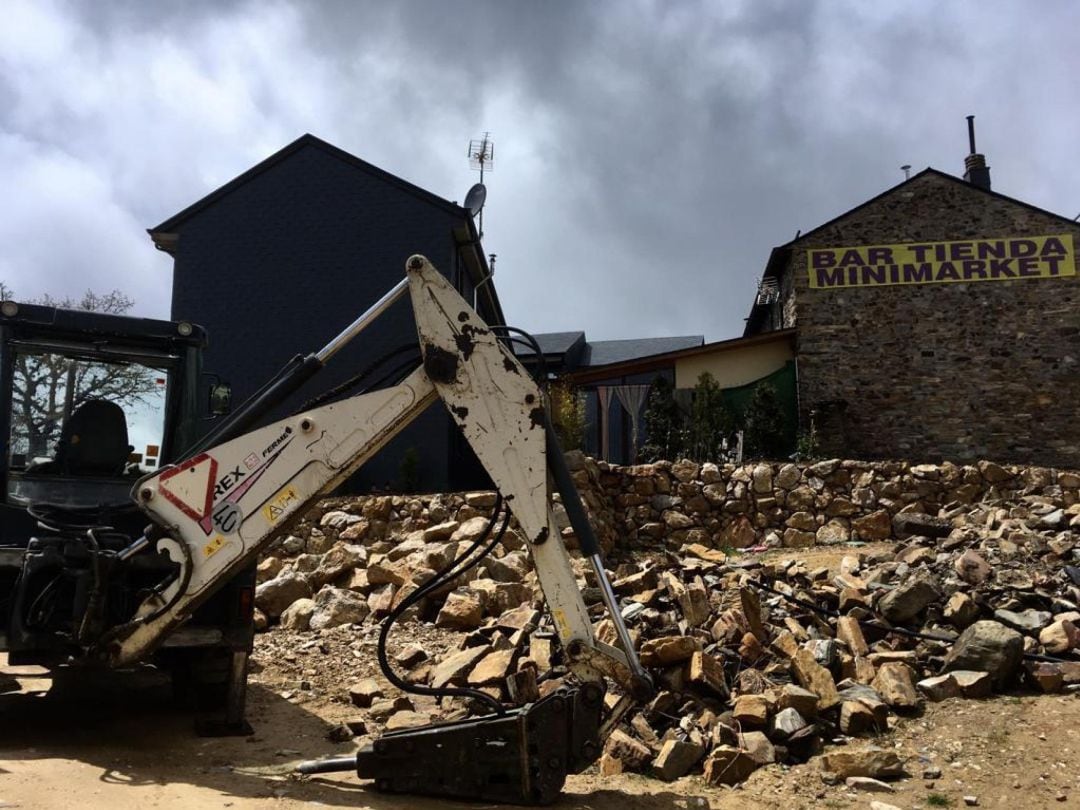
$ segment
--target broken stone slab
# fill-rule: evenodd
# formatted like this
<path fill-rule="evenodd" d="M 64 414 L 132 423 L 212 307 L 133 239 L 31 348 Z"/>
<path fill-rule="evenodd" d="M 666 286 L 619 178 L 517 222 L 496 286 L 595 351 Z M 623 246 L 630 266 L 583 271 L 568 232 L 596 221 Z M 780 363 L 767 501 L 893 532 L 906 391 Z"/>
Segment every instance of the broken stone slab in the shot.
<path fill-rule="evenodd" d="M 539 697 L 539 690 L 537 680 L 537 670 L 534 665 L 523 667 L 519 663 L 519 668 L 517 672 L 506 677 L 506 689 L 511 702 L 517 705 L 523 705 L 537 701 Z"/>
<path fill-rule="evenodd" d="M 646 641 L 640 649 L 639 656 L 642 665 L 648 667 L 664 667 L 681 663 L 691 658 L 694 652 L 700 651 L 702 647 L 701 640 L 690 636 L 665 636 Z"/>
<path fill-rule="evenodd" d="M 850 789 L 864 792 L 883 793 L 895 793 L 896 789 L 891 785 L 880 780 L 869 777 L 857 776 L 852 776 L 845 779 L 845 785 Z"/>
<path fill-rule="evenodd" d="M 283 629 L 300 632 L 309 630 L 311 619 L 315 611 L 316 606 L 314 600 L 307 598 L 301 598 L 294 602 L 281 613 L 280 624 Z"/>
<path fill-rule="evenodd" d="M 993 693 L 993 683 L 990 673 L 982 671 L 954 670 L 949 673 L 955 680 L 964 698 L 973 699 L 988 697 Z"/>
<path fill-rule="evenodd" d="M 868 777 L 877 779 L 898 778 L 906 775 L 903 763 L 896 752 L 876 747 L 870 747 L 863 749 L 848 748 L 829 752 L 820 756 L 819 761 L 823 770 L 844 779 L 855 776 Z"/>
<path fill-rule="evenodd" d="M 825 711 L 838 704 L 840 700 L 833 677 L 829 671 L 816 662 L 812 652 L 801 647 L 792 658 L 792 665 L 799 683 L 805 688 L 818 696 L 818 711 Z"/>
<path fill-rule="evenodd" d="M 772 727 L 773 736 L 781 740 L 785 740 L 804 729 L 809 725 L 805 719 L 793 708 L 788 707 L 777 713 L 773 720 Z"/>
<path fill-rule="evenodd" d="M 992 620 L 982 620 L 974 623 L 961 634 L 946 657 L 941 671 L 971 670 L 988 672 L 995 687 L 1001 688 L 1016 674 L 1023 654 L 1023 638 L 1020 633 Z"/>
<path fill-rule="evenodd" d="M 664 578 L 668 591 L 678 604 L 683 617 L 689 626 L 696 627 L 708 620 L 711 610 L 708 598 L 708 593 L 700 576 L 696 577 L 689 583 L 684 583 L 672 573 L 666 571 Z"/>
<path fill-rule="evenodd" d="M 540 619 L 540 612 L 533 608 L 531 604 L 524 604 L 506 611 L 496 620 L 496 626 L 500 629 L 512 633 L 518 630 L 523 630 L 536 627 Z"/>
<path fill-rule="evenodd" d="M 601 777 L 614 776 L 623 773 L 625 769 L 621 760 L 607 753 L 603 753 L 600 758 L 598 765 L 599 773 Z"/>
<path fill-rule="evenodd" d="M 878 666 L 889 663 L 902 663 L 912 667 L 916 667 L 918 657 L 916 651 L 912 650 L 885 650 L 883 651 L 875 652 L 868 655 L 868 660 L 876 666 Z"/>
<path fill-rule="evenodd" d="M 385 726 L 387 731 L 391 731 L 410 728 L 415 728 L 427 725 L 431 723 L 431 718 L 428 714 L 411 710 L 403 710 L 395 713 L 388 719 Z"/>
<path fill-rule="evenodd" d="M 604 747 L 604 753 L 621 761 L 625 769 L 638 772 L 651 758 L 651 753 L 647 746 L 619 729 L 615 729 L 609 736 Z"/>
<path fill-rule="evenodd" d="M 943 618 L 959 630 L 964 630 L 978 618 L 979 609 L 976 603 L 965 593 L 958 591 L 949 598 L 943 610 Z"/>
<path fill-rule="evenodd" d="M 511 648 L 491 652 L 477 663 L 467 677 L 467 683 L 472 687 L 487 686 L 503 682 L 511 670 L 518 653 L 516 649 Z"/>
<path fill-rule="evenodd" d="M 1003 609 L 999 609 L 994 611 L 994 618 L 1003 624 L 1025 634 L 1034 635 L 1053 622 L 1053 616 L 1050 612 L 1028 609 L 1017 612 Z"/>
<path fill-rule="evenodd" d="M 315 630 L 328 629 L 346 624 L 361 623 L 370 613 L 370 608 L 364 595 L 346 589 L 325 586 L 314 597 L 315 608 L 310 620 L 310 629 Z"/>
<path fill-rule="evenodd" d="M 776 762 L 776 751 L 774 745 L 763 732 L 757 731 L 743 733 L 739 740 L 740 745 L 754 761 L 763 766 Z"/>
<path fill-rule="evenodd" d="M 909 576 L 898 586 L 883 597 L 878 604 L 878 609 L 887 620 L 894 623 L 904 623 L 914 618 L 929 605 L 941 598 L 941 588 L 936 578 L 927 572 L 920 570 Z"/>
<path fill-rule="evenodd" d="M 364 547 L 345 543 L 337 543 L 327 552 L 323 555 L 316 569 L 312 573 L 310 578 L 314 587 L 320 587 L 337 579 L 353 569 L 362 568 L 366 565 L 368 552 Z"/>
<path fill-rule="evenodd" d="M 696 651 L 691 655 L 688 671 L 688 681 L 708 689 L 722 697 L 726 697 L 729 692 L 722 663 L 713 656 L 701 651 Z"/>
<path fill-rule="evenodd" d="M 869 709 L 873 715 L 875 728 L 881 730 L 886 728 L 889 715 L 889 707 L 878 692 L 870 686 L 859 683 L 843 681 L 844 688 L 838 693 L 843 701 L 854 701 L 860 703 Z"/>
<path fill-rule="evenodd" d="M 729 745 L 722 745 L 714 748 L 707 757 L 704 767 L 704 779 L 712 785 L 735 785 L 744 781 L 760 766 L 745 750 Z"/>
<path fill-rule="evenodd" d="M 1049 662 L 1027 662 L 1026 667 L 1028 678 L 1033 683 L 1044 693 L 1053 693 L 1061 691 L 1064 685 L 1064 674 L 1060 664 Z"/>
<path fill-rule="evenodd" d="M 972 585 L 978 585 L 985 581 L 991 574 L 993 569 L 990 565 L 982 556 L 972 549 L 967 549 L 954 561 L 954 569 L 962 580 Z"/>
<path fill-rule="evenodd" d="M 919 691 L 929 700 L 933 702 L 939 702 L 944 700 L 962 696 L 962 691 L 953 672 L 921 680 L 916 684 Z"/>
<path fill-rule="evenodd" d="M 371 719 L 377 722 L 385 722 L 396 712 L 400 711 L 411 710 L 415 708 L 407 696 L 399 696 L 392 699 L 382 699 L 374 701 L 371 706 L 369 712 Z"/>
<path fill-rule="evenodd" d="M 674 739 L 664 741 L 659 753 L 652 763 L 652 772 L 659 778 L 665 781 L 673 781 L 684 775 L 699 762 L 704 755 L 704 747 L 695 743 Z"/>
<path fill-rule="evenodd" d="M 744 727 L 753 728 L 767 728 L 770 709 L 768 700 L 762 695 L 751 694 L 741 696 L 735 700 L 732 712 L 733 718 Z"/>
<path fill-rule="evenodd" d="M 255 596 L 256 606 L 266 614 L 269 618 L 276 619 L 295 601 L 302 598 L 310 598 L 312 594 L 311 587 L 306 577 L 296 572 L 288 571 L 256 587 Z"/>
<path fill-rule="evenodd" d="M 910 709 L 918 707 L 919 703 L 918 695 L 913 682 L 912 671 L 905 663 L 884 663 L 877 668 L 877 674 L 871 685 L 893 709 Z"/>
<path fill-rule="evenodd" d="M 728 559 L 728 555 L 721 551 L 709 547 L 699 543 L 692 543 L 682 547 L 683 554 L 709 562 L 720 564 L 726 563 Z"/>
<path fill-rule="evenodd" d="M 850 652 L 857 656 L 863 656 L 869 654 L 869 648 L 866 642 L 860 626 L 858 620 L 850 616 L 842 616 L 837 621 L 836 636 L 839 641 L 845 644 Z"/>
<path fill-rule="evenodd" d="M 841 703 L 840 722 L 840 731 L 847 736 L 856 736 L 863 733 L 878 730 L 877 720 L 873 711 L 862 702 L 855 700 L 846 700 Z"/>
<path fill-rule="evenodd" d="M 436 618 L 436 627 L 447 629 L 466 630 L 471 630 L 479 627 L 483 619 L 484 609 L 479 595 L 475 592 L 468 588 L 461 588 L 450 593 Z"/>
<path fill-rule="evenodd" d="M 351 702 L 356 706 L 360 708 L 369 708 L 377 698 L 383 697 L 383 692 L 381 687 L 375 679 L 367 678 L 354 683 L 348 688 L 348 692 Z"/>
<path fill-rule="evenodd" d="M 490 646 L 482 645 L 483 646 L 470 647 L 452 654 L 444 660 L 436 665 L 432 673 L 432 687 L 439 689 L 451 683 L 462 682 L 475 665 L 491 651 Z"/>
<path fill-rule="evenodd" d="M 779 709 L 794 708 L 803 718 L 812 718 L 817 716 L 818 710 L 818 698 L 816 694 L 808 690 L 793 684 L 786 684 L 782 690 L 778 701 Z"/>
<path fill-rule="evenodd" d="M 1047 653 L 1054 655 L 1065 653 L 1080 645 L 1080 630 L 1072 621 L 1060 618 L 1040 631 L 1039 640 Z"/>
<path fill-rule="evenodd" d="M 428 659 L 428 654 L 424 648 L 416 644 L 409 644 L 404 647 L 394 656 L 394 660 L 401 666 L 410 669 Z"/>

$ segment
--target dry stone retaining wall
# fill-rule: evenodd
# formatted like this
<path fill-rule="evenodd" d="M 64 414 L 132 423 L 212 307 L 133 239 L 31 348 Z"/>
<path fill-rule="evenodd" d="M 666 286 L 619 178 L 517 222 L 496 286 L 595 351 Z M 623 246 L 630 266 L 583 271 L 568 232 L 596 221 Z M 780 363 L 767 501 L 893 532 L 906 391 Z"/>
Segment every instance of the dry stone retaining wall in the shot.
<path fill-rule="evenodd" d="M 619 468 L 581 458 L 575 466 L 595 471 L 587 480 L 598 480 L 602 492 L 591 499 L 604 503 L 609 511 L 603 518 L 625 542 L 662 541 L 674 546 L 692 543 L 739 549 L 759 545 L 794 547 L 847 542 L 888 540 L 904 533 L 896 515 L 903 513 L 937 513 L 943 508 L 1030 494 L 1064 509 L 1080 501 L 1080 473 L 1039 467 L 1003 466 L 986 461 L 971 465 L 857 461 L 837 459 L 804 463 L 765 462 L 740 466 L 682 461 Z"/>
<path fill-rule="evenodd" d="M 941 509 L 1028 495 L 1063 510 L 1080 502 L 1080 472 L 1038 467 L 1000 465 L 986 461 L 970 465 L 830 460 L 801 463 L 763 462 L 739 466 L 683 461 L 621 467 L 598 462 L 575 452 L 567 455 L 577 485 L 605 551 L 660 545 L 678 547 L 694 543 L 714 548 L 797 547 L 858 541 L 882 541 L 906 536 L 900 513 L 938 514 Z M 420 532 L 412 540 L 416 544 L 438 540 L 441 526 L 453 534 L 450 524 L 485 517 L 495 499 L 492 492 L 419 496 L 374 496 L 352 501 L 349 525 L 324 524 L 304 539 L 307 553 L 324 554 L 338 538 L 350 542 L 360 538 L 386 542 L 391 523 L 396 533 Z M 331 498 L 309 516 L 316 522 L 338 506 Z M 565 536 L 574 542 L 564 510 L 556 504 L 556 515 Z M 520 548 L 519 539 L 511 533 L 511 544 Z M 1063 513 L 1066 524 L 1075 516 Z"/>

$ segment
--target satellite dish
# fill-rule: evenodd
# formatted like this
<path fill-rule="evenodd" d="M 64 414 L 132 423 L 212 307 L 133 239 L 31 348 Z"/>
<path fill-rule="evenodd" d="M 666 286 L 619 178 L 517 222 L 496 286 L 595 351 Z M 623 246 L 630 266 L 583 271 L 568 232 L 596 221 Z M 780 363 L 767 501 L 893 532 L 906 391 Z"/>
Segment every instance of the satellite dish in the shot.
<path fill-rule="evenodd" d="M 465 198 L 464 207 L 469 210 L 471 215 L 476 216 L 483 207 L 486 199 L 486 187 L 481 183 L 477 183 L 470 188 Z"/>

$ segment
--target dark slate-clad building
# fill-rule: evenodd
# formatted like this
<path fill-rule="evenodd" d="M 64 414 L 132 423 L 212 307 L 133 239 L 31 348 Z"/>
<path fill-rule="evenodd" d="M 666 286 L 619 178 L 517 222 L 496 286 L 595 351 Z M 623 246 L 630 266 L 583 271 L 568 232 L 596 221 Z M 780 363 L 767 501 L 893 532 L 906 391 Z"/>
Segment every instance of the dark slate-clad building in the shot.
<path fill-rule="evenodd" d="M 970 462 L 979 459 L 1080 468 L 1080 428 L 1075 407 L 1080 397 L 1080 282 L 1076 253 L 1080 223 L 993 191 L 984 157 L 975 151 L 973 127 L 964 179 L 929 168 L 855 208 L 773 250 L 760 287 L 776 294 L 758 296 L 746 324 L 747 337 L 785 328 L 796 332 L 800 421 L 804 434 L 813 429 L 824 455 Z"/>
<path fill-rule="evenodd" d="M 413 185 L 311 135 L 306 135 L 149 231 L 155 245 L 174 258 L 172 317 L 199 323 L 209 331 L 205 368 L 233 386 L 234 402 L 240 404 L 296 354 L 318 350 L 401 279 L 407 258 L 416 252 L 426 255 L 490 324 L 504 321 L 492 284 L 480 284 L 490 274 L 472 217 L 466 209 Z M 403 485 L 428 490 L 467 488 L 483 484 L 486 476 L 440 404 L 435 404 L 358 473 L 349 486 L 357 490 Z M 407 298 L 398 302 L 341 353 L 272 418 L 299 409 L 310 397 L 340 383 L 402 346 L 417 346 L 415 325 Z M 385 367 L 389 372 L 409 354 L 397 354 Z"/>

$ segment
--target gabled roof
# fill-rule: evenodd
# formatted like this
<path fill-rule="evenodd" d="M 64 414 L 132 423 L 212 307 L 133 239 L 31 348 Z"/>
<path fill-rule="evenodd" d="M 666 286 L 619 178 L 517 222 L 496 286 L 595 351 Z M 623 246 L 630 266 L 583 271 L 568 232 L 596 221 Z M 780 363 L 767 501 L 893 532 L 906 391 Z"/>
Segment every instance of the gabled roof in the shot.
<path fill-rule="evenodd" d="M 889 188 L 875 196 L 804 233 L 800 233 L 790 241 L 774 248 L 771 252 L 762 278 L 779 277 L 788 265 L 787 259 L 793 249 L 800 243 L 821 231 L 875 203 L 925 176 L 931 175 L 961 185 L 974 192 L 985 194 L 1003 201 L 1058 220 L 1074 228 L 1080 227 L 1075 220 L 992 190 L 975 185 L 963 179 L 928 166 L 920 172 Z M 743 336 L 748 336 L 756 333 L 765 313 L 771 305 L 758 305 L 756 298 L 746 322 Z"/>
<path fill-rule="evenodd" d="M 311 134 L 305 134 L 233 179 L 148 231 L 160 249 L 168 250 L 167 239 L 158 239 L 172 233 L 186 221 L 227 195 L 302 150 L 310 148 L 318 149 L 352 167 L 365 172 L 429 203 L 461 217 L 467 217 L 469 213 L 465 209 L 426 190 L 410 183 L 351 154 Z"/>
<path fill-rule="evenodd" d="M 927 175 L 932 175 L 960 185 L 974 192 L 985 194 L 998 199 L 1059 220 L 1076 228 L 1078 223 L 1069 218 L 995 191 L 978 186 L 960 178 L 928 166 L 926 169 L 818 226 L 805 233 L 801 233 L 782 247 L 792 246 L 831 226 L 835 223 L 875 203 Z"/>
<path fill-rule="evenodd" d="M 537 343 L 542 354 L 546 356 L 565 354 L 572 349 L 580 342 L 584 341 L 585 335 L 584 331 L 569 331 L 567 332 L 545 333 L 534 334 L 533 336 Z M 515 344 L 515 355 L 531 357 L 535 354 L 531 346 L 523 344 Z"/>

